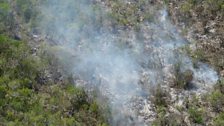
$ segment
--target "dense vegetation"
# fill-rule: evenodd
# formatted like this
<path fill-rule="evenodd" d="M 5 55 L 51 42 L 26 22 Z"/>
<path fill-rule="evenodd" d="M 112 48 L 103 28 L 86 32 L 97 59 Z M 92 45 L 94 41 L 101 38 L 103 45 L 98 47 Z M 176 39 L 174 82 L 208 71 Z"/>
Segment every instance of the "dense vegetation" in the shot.
<path fill-rule="evenodd" d="M 48 65 L 46 61 L 37 57 L 32 56 L 29 48 L 24 42 L 20 41 L 16 41 L 9 38 L 4 35 L 0 35 L 0 102 L 0 125 L 10 126 L 9 125 L 15 126 L 44 125 L 50 125 L 54 126 L 58 125 L 105 125 L 104 120 L 101 115 L 99 108 L 95 101 L 89 99 L 83 90 L 76 88 L 71 84 L 67 81 L 59 82 L 55 84 L 50 83 L 41 84 L 40 77 L 44 70 Z"/>
<path fill-rule="evenodd" d="M 3 0 L 1 0 L 0 3 L 0 30 L 1 34 L 3 32 L 7 32 L 9 28 L 10 24 L 11 21 L 12 22 L 12 20 L 10 21 L 10 20 L 12 17 L 9 13 L 10 7 L 7 1 Z"/>
<path fill-rule="evenodd" d="M 0 0 L 0 125 L 7 126 L 27 126 L 34 125 L 59 126 L 64 125 L 68 126 L 77 125 L 96 125 L 103 126 L 107 125 L 106 120 L 103 116 L 102 112 L 95 99 L 89 98 L 83 89 L 77 88 L 67 79 L 61 81 L 55 80 L 50 81 L 46 79 L 46 70 L 52 65 L 50 59 L 43 54 L 39 55 L 34 55 L 31 49 L 26 42 L 17 40 L 18 29 L 20 21 L 24 23 L 23 26 L 27 26 L 36 27 L 36 22 L 40 17 L 34 7 L 41 1 L 35 0 L 15 0 L 10 4 L 5 0 Z M 215 85 L 214 90 L 201 98 L 197 96 L 190 98 L 186 98 L 184 102 L 184 106 L 174 106 L 180 114 L 173 113 L 169 113 L 169 108 L 171 104 L 169 100 L 170 98 L 169 92 L 164 91 L 159 85 L 152 93 L 154 96 L 152 101 L 155 105 L 158 116 L 152 125 L 182 125 L 185 119 L 184 115 L 188 115 L 190 120 L 190 124 L 203 125 L 212 124 L 210 125 L 224 126 L 224 79 L 220 78 L 219 82 Z M 210 36 L 221 36 L 218 38 L 222 39 L 223 29 L 223 20 L 216 21 L 216 17 L 223 19 L 224 9 L 224 0 L 187 0 L 179 3 L 174 0 L 164 0 L 168 5 L 173 2 L 179 6 L 181 20 L 186 24 L 186 28 L 190 27 L 194 22 L 193 15 L 199 15 L 196 17 L 202 24 L 206 24 L 211 20 L 217 22 L 217 35 L 208 32 L 208 29 L 203 28 L 203 34 Z M 106 0 L 106 4 L 110 11 L 108 15 L 111 19 L 114 26 L 137 27 L 141 22 L 148 21 L 153 21 L 153 12 L 154 8 L 150 8 L 149 4 L 156 4 L 156 2 L 141 0 L 128 3 L 121 0 Z M 220 71 L 224 69 L 224 58 L 223 42 L 218 48 L 208 44 L 194 50 L 186 49 L 193 59 L 199 61 L 207 62 L 213 65 L 216 69 Z M 175 71 L 176 80 L 172 88 L 187 90 L 189 83 L 192 79 L 192 72 L 187 70 L 184 74 L 180 72 L 179 64 L 177 64 Z M 14 7 L 17 12 L 18 18 L 14 17 L 11 7 Z M 98 9 L 96 5 L 95 9 Z M 208 43 L 213 43 L 209 41 Z"/>
<path fill-rule="evenodd" d="M 108 0 L 107 1 L 107 5 L 111 10 L 110 16 L 115 20 L 117 25 L 132 26 L 136 26 L 140 24 L 141 22 L 145 21 L 149 20 L 147 21 L 153 20 L 153 14 L 156 9 L 153 9 L 153 8 L 148 5 L 150 5 L 150 1 L 142 0 L 134 1 L 130 2 L 119 0 L 114 1 Z"/>
<path fill-rule="evenodd" d="M 0 3 L 0 125 L 5 126 L 28 126 L 32 125 L 45 126 L 59 126 L 64 125 L 68 126 L 81 125 L 79 126 L 88 125 L 92 125 L 103 126 L 107 125 L 106 121 L 102 114 L 98 105 L 94 98 L 89 98 L 83 89 L 77 88 L 65 77 L 61 79 L 56 78 L 52 75 L 46 74 L 57 71 L 57 66 L 55 65 L 56 59 L 53 60 L 52 54 L 51 57 L 47 54 L 42 53 L 43 50 L 36 51 L 34 52 L 27 43 L 28 39 L 17 35 L 26 34 L 24 28 L 28 28 L 27 25 L 35 25 L 33 21 L 37 13 L 33 7 L 40 1 L 21 0 L 11 1 L 10 3 L 6 0 L 1 0 Z M 11 8 L 16 10 L 18 16 L 15 16 L 15 12 Z M 53 62 L 55 66 L 51 66 Z"/>

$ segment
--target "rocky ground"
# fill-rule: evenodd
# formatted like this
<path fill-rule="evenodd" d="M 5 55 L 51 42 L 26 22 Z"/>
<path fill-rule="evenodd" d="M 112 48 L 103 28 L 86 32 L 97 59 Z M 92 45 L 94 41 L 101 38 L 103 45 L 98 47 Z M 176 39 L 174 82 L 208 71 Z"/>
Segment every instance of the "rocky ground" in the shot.
<path fill-rule="evenodd" d="M 126 1 L 98 0 L 92 0 L 93 3 L 100 6 L 108 13 L 110 18 L 103 20 L 101 25 L 110 31 L 118 34 L 123 33 L 119 36 L 122 42 L 126 44 L 132 48 L 136 47 L 135 39 L 130 32 L 134 33 L 138 33 L 144 42 L 144 50 L 142 54 L 150 56 L 157 55 L 162 59 L 166 54 L 160 53 L 164 51 L 164 46 L 158 49 L 153 45 L 158 36 L 154 35 L 162 32 L 156 29 L 155 29 L 153 25 L 145 23 L 157 21 L 155 18 L 159 18 L 161 13 L 157 13 L 156 11 L 165 9 L 162 6 L 167 6 L 168 17 L 177 29 L 177 32 L 181 34 L 190 44 L 186 46 L 185 50 L 192 59 L 193 65 L 200 66 L 199 62 L 207 63 L 213 66 L 213 68 L 217 70 L 220 76 L 224 77 L 224 14 L 223 3 L 220 3 L 221 7 L 215 5 L 211 7 L 212 3 L 207 3 L 206 1 L 194 2 L 190 0 L 184 1 L 179 0 L 157 1 L 153 0 L 147 1 L 140 1 L 130 0 Z M 151 66 L 145 63 L 143 58 L 139 61 L 145 69 L 141 72 L 141 79 L 139 83 L 146 90 L 150 91 L 150 95 L 146 93 L 146 96 L 139 97 L 135 98 L 131 105 L 126 105 L 133 108 L 134 112 L 138 114 L 140 119 L 150 125 L 185 125 L 189 126 L 194 125 L 214 125 L 215 120 L 215 116 L 219 116 L 222 111 L 215 111 L 211 101 L 203 100 L 207 98 L 209 99 L 222 98 L 221 93 L 214 96 L 206 96 L 205 94 L 213 93 L 213 86 L 203 86 L 198 90 L 188 90 L 185 86 L 189 84 L 189 81 L 193 81 L 202 85 L 199 80 L 193 80 L 191 71 L 196 71 L 193 67 L 189 73 L 176 73 L 185 77 L 179 79 L 184 81 L 182 85 L 178 82 L 176 86 L 175 80 L 179 82 L 178 78 L 173 71 L 175 70 L 175 66 L 162 63 L 166 61 L 159 61 L 161 65 L 156 62 Z M 33 49 L 33 55 L 37 55 L 36 52 L 41 49 L 41 45 L 46 41 L 51 40 L 47 37 L 42 37 L 37 34 L 26 30 L 27 25 L 24 25 L 22 20 L 15 9 L 15 4 L 12 0 L 11 5 L 14 16 L 17 22 L 13 35 L 18 39 L 23 39 L 25 38 Z M 56 63 L 52 62 L 52 68 L 46 69 L 46 75 L 40 80 L 44 82 L 45 80 L 63 81 L 63 68 L 60 69 L 61 66 Z M 148 77 L 151 75 L 149 69 L 151 68 L 156 68 L 162 71 L 165 75 L 164 79 L 161 85 L 157 86 L 148 86 L 150 82 Z M 87 83 L 82 80 L 72 78 L 77 85 Z M 42 53 L 47 53 L 45 48 Z M 136 52 L 139 52 L 138 48 L 136 48 Z M 155 54 L 150 52 L 154 50 Z M 221 86 L 224 82 L 220 82 Z M 221 103 L 216 103 L 223 105 L 222 101 Z M 159 44 L 166 44 L 162 42 Z M 171 34 L 171 40 L 173 39 Z M 163 66 L 162 69 L 159 67 Z"/>
<path fill-rule="evenodd" d="M 224 50 L 224 15 L 223 2 L 221 1 L 199 1 L 194 3 L 189 0 L 190 1 L 182 1 L 170 0 L 167 4 L 170 14 L 172 20 L 183 32 L 183 34 L 188 40 L 190 42 L 196 46 L 196 50 L 193 50 L 193 53 L 196 54 L 198 59 L 203 61 L 203 60 L 213 65 L 219 72 L 222 77 L 223 75 L 223 70 L 224 62 L 223 58 Z"/>

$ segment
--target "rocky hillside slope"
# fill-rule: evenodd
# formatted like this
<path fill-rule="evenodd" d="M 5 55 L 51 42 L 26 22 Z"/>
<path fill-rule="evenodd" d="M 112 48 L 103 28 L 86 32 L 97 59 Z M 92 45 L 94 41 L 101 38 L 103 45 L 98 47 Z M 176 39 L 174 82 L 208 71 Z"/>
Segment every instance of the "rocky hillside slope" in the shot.
<path fill-rule="evenodd" d="M 156 0 L 93 0 L 86 2 L 85 10 L 78 10 L 77 13 L 81 18 L 74 23 L 75 15 L 71 13 L 72 17 L 67 17 L 67 12 L 72 12 L 74 6 L 58 1 L 49 1 L 53 5 L 48 7 L 62 14 L 51 12 L 41 6 L 48 1 L 35 0 L 9 0 L 9 3 L 5 0 L 0 2 L 0 34 L 0 109 L 6 111 L 0 111 L 0 125 L 81 125 L 95 125 L 99 126 L 112 125 L 153 125 L 157 126 L 176 125 L 190 126 L 193 125 L 210 125 L 220 126 L 224 125 L 224 27 L 224 0 Z M 100 73 L 103 70 L 115 71 L 107 68 L 108 66 L 113 68 L 123 62 L 122 58 L 128 61 L 136 58 L 137 62 L 141 69 L 139 78 L 136 88 L 132 90 L 125 90 L 125 94 L 120 93 L 117 90 L 127 89 L 119 84 L 115 87 L 117 95 L 110 95 L 110 85 L 105 84 L 113 81 L 117 77 L 122 80 L 122 69 L 129 70 L 123 75 L 132 76 L 131 62 L 121 64 L 122 67 L 115 72 L 116 75 L 106 72 Z M 107 106 L 111 97 L 118 97 L 126 98 L 126 93 L 134 90 L 141 90 L 141 95 L 132 99 L 132 103 L 119 106 L 115 112 Z M 89 59 L 98 61 L 92 64 L 88 59 L 89 65 L 76 70 L 80 72 L 70 72 L 76 57 L 82 62 L 83 58 L 76 55 L 84 48 L 85 53 L 90 54 Z M 112 53 L 115 48 L 105 44 L 105 40 L 115 42 L 115 45 L 119 48 L 117 52 L 111 54 L 107 52 L 100 56 L 100 61 L 91 57 L 99 53 L 93 50 L 97 48 L 100 52 L 107 47 L 111 47 Z M 106 34 L 106 38 L 100 36 L 99 43 L 95 42 L 96 46 L 91 50 L 91 44 L 88 45 L 88 37 L 92 41 L 93 36 L 99 33 L 103 35 Z M 213 77 L 213 71 L 205 63 L 210 64 L 218 73 L 219 79 L 215 85 L 206 85 L 212 80 L 217 80 L 205 77 Z M 81 42 L 76 49 L 76 46 L 72 50 L 62 45 L 70 40 L 75 41 Z M 93 92 L 91 87 L 84 90 L 73 86 L 74 84 L 85 88 L 88 83 L 95 85 L 103 85 L 101 88 L 97 87 Z M 123 49 L 131 50 L 131 58 L 123 56 L 119 49 Z M 64 21 L 66 19 L 67 24 L 63 27 L 51 24 L 58 23 L 54 20 Z M 184 59 L 184 63 L 190 58 L 190 67 L 182 62 L 183 61 L 171 62 L 175 59 Z M 96 63 L 100 64 L 97 66 L 100 76 L 94 73 Z M 103 61 L 109 57 L 113 65 Z M 89 5 L 93 12 L 93 16 L 89 16 Z M 119 54 L 119 62 L 115 62 L 114 57 Z M 70 33 L 76 31 L 78 31 L 75 37 Z M 195 83 L 199 83 L 200 88 L 196 88 Z M 72 0 L 68 0 L 64 2 L 74 3 Z M 118 115 L 114 124 L 114 115 Z M 144 121 L 139 123 L 137 122 L 139 118 Z M 40 26 L 40 22 L 44 24 L 45 28 Z M 122 103 L 127 99 L 123 99 L 118 103 Z M 57 32 L 62 29 L 67 32 Z M 130 81 L 124 77 L 124 82 Z M 99 65 L 107 67 L 102 69 Z M 168 55 L 174 54 L 174 58 Z M 168 65 L 166 61 L 173 63 Z M 71 30 L 69 33 L 65 29 Z M 180 43 L 181 48 L 177 48 Z M 58 56 L 59 52 L 63 54 Z M 173 58 L 170 62 L 169 58 Z M 186 67 L 188 69 L 181 70 Z M 87 71 L 89 67 L 91 71 Z"/>
<path fill-rule="evenodd" d="M 223 59 L 224 51 L 224 4 L 223 0 L 201 0 L 197 1 L 191 0 L 182 1 L 174 0 L 168 0 L 167 3 L 168 8 L 171 16 L 172 21 L 180 28 L 182 29 L 183 33 L 190 42 L 195 45 L 196 49 L 195 50 L 191 50 L 192 56 L 199 60 L 207 62 L 213 65 L 219 72 L 221 76 L 224 76 L 224 57 Z"/>

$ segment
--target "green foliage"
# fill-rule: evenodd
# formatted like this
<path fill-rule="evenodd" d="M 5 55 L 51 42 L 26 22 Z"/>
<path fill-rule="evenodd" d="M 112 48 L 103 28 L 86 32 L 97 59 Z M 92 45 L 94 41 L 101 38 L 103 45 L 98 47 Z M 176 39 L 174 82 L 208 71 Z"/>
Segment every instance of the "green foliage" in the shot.
<path fill-rule="evenodd" d="M 222 0 L 187 0 L 186 2 L 185 0 L 181 7 L 181 11 L 185 13 L 187 12 L 191 12 L 189 11 L 197 8 L 197 7 L 202 5 L 205 9 L 208 9 L 205 11 L 210 12 L 219 11 L 223 9 L 224 1 Z"/>
<path fill-rule="evenodd" d="M 192 107 L 192 108 L 189 109 L 188 112 L 190 115 L 190 117 L 194 123 L 202 124 L 204 122 L 203 117 L 203 110 L 201 109 Z"/>
<path fill-rule="evenodd" d="M 197 67 L 197 63 L 198 61 L 203 62 L 209 63 L 210 64 L 218 71 L 223 69 L 224 67 L 224 62 L 223 58 L 222 58 L 224 54 L 224 50 L 216 50 L 214 53 L 214 49 L 213 49 L 210 47 L 197 48 L 196 50 L 191 50 L 189 46 L 187 46 L 182 49 L 185 51 L 186 51 L 186 53 L 190 55 L 193 61 L 193 64 L 196 69 Z"/>
<path fill-rule="evenodd" d="M 209 5 L 210 10 L 213 11 L 218 11 L 224 8 L 222 8 L 224 4 L 224 1 L 222 0 L 206 0 L 206 3 L 205 3 L 208 7 Z"/>
<path fill-rule="evenodd" d="M 224 78 L 222 76 L 218 81 L 216 85 L 215 84 L 215 89 L 219 91 L 223 94 L 224 94 Z"/>
<path fill-rule="evenodd" d="M 41 63 L 36 61 L 38 60 L 29 54 L 30 52 L 29 48 L 25 44 L 24 42 L 12 40 L 10 38 L 3 36 L 5 35 L 0 35 L 0 45 L 1 43 L 0 52 L 1 62 L 0 67 L 0 71 L 1 71 L 0 75 L 4 74 L 5 75 L 9 75 L 11 79 L 12 78 L 27 78 L 31 80 L 34 80 L 37 75 L 37 71 L 39 71 L 41 67 Z"/>
<path fill-rule="evenodd" d="M 26 23 L 29 22 L 29 21 L 31 18 L 33 11 L 34 7 L 32 10 L 33 3 L 32 0 L 31 1 L 29 0 L 16 0 L 17 10 L 18 14 L 22 16 Z"/>
<path fill-rule="evenodd" d="M 190 98 L 185 99 L 186 109 L 189 115 L 189 118 L 192 123 L 195 123 L 204 125 L 204 122 L 206 118 L 207 113 L 206 112 L 205 106 L 203 106 L 203 103 L 202 105 L 200 101 L 201 99 L 202 98 L 195 95 L 194 95 Z"/>
<path fill-rule="evenodd" d="M 10 8 L 9 4 L 7 0 L 1 0 L 0 3 L 0 33 L 5 32 L 7 28 L 8 24 L 7 26 L 9 20 L 9 16 Z"/>
<path fill-rule="evenodd" d="M 224 113 L 220 113 L 214 120 L 214 125 L 217 126 L 223 126 L 224 124 Z"/>
<path fill-rule="evenodd" d="M 205 59 L 207 59 L 205 53 L 206 52 L 201 49 L 198 49 L 194 51 L 192 55 L 192 58 L 194 58 L 200 61 L 204 62 L 208 61 Z"/>
<path fill-rule="evenodd" d="M 193 5 L 193 4 L 189 2 L 184 2 L 186 3 L 182 4 L 181 9 L 182 12 L 188 12 L 192 9 Z"/>
<path fill-rule="evenodd" d="M 176 114 L 172 113 L 167 116 L 159 116 L 159 118 L 157 118 L 154 122 L 153 120 L 152 126 L 178 126 L 183 125 L 183 121 L 184 121 L 181 115 Z"/>
<path fill-rule="evenodd" d="M 222 40 L 222 36 L 223 31 L 218 28 L 222 27 L 222 23 L 217 21 L 218 17 L 222 20 L 224 12 L 223 5 L 224 5 L 224 1 L 222 0 L 188 0 L 180 2 L 181 6 L 179 14 L 182 19 L 179 20 L 181 20 L 185 23 L 187 27 L 191 27 L 194 24 L 195 20 L 194 22 L 195 19 L 201 23 L 202 23 L 202 26 L 198 25 L 194 25 L 194 26 L 198 31 L 201 35 L 214 36 L 217 38 L 221 38 L 219 39 Z M 194 60 L 196 60 L 209 63 L 210 64 L 218 71 L 223 70 L 224 66 L 224 62 L 223 57 L 224 53 L 223 49 L 218 49 L 213 42 L 214 41 L 208 40 L 209 41 L 203 40 L 203 43 L 210 43 L 208 44 L 202 44 L 200 39 L 200 41 L 196 43 L 197 49 L 193 51 L 191 51 L 191 55 Z M 216 34 L 212 35 L 207 29 L 206 26 L 207 22 L 211 22 L 209 21 L 213 21 L 217 23 L 217 24 L 218 25 L 213 28 L 216 29 Z M 221 45 L 218 48 L 222 48 Z M 202 29 L 200 31 L 200 28 L 204 28 Z"/>
<path fill-rule="evenodd" d="M 42 1 L 38 0 L 15 0 L 15 7 L 14 9 L 18 15 L 19 18 L 21 18 L 16 20 L 21 20 L 24 26 L 30 26 L 30 27 L 26 27 L 28 30 L 31 27 L 32 27 L 32 28 L 37 26 L 37 22 L 41 20 L 37 20 L 40 18 L 40 14 L 38 10 L 39 5 L 43 2 L 45 2 L 45 0 L 40 0 Z"/>
<path fill-rule="evenodd" d="M 153 89 L 152 92 L 151 90 L 153 97 L 152 96 L 152 101 L 158 108 L 162 107 L 166 107 L 168 104 L 169 96 L 167 92 L 163 89 L 162 88 L 159 84 L 154 91 Z"/>
<path fill-rule="evenodd" d="M 181 7 L 181 11 L 186 13 L 187 12 L 188 12 L 192 9 L 198 4 L 202 4 L 200 3 L 204 0 L 187 0 L 186 2 L 185 0 Z"/>
<path fill-rule="evenodd" d="M 150 2 L 145 0 L 141 0 L 129 2 L 127 2 L 120 0 L 113 1 L 109 0 L 107 0 L 107 3 L 110 5 L 111 13 L 109 14 L 110 18 L 111 16 L 113 21 L 114 19 L 117 25 L 130 26 L 136 26 L 140 23 L 147 20 L 150 21 L 154 20 L 153 19 L 153 10 L 151 5 L 150 7 Z"/>
<path fill-rule="evenodd" d="M 59 83 L 54 85 L 46 83 L 44 85 L 39 83 L 37 81 L 44 70 L 49 64 L 36 56 L 32 56 L 31 52 L 28 46 L 24 42 L 18 41 L 13 40 L 3 35 L 0 35 L 0 92 L 0 125 L 5 126 L 20 126 L 41 125 L 57 126 L 64 125 L 68 126 L 81 125 L 83 126 L 88 125 L 105 125 L 107 124 L 104 118 L 102 117 L 100 109 L 96 101 L 89 99 L 84 90 L 76 88 L 70 84 L 64 83 L 63 84 Z"/>
<path fill-rule="evenodd" d="M 1 11 L 7 11 L 5 12 L 9 11 L 10 8 L 8 3 L 6 2 L 8 1 L 3 1 L 5 0 L 1 1 L 0 2 L 0 7 Z"/>
<path fill-rule="evenodd" d="M 224 95 L 219 91 L 214 91 L 214 93 L 213 91 L 209 97 L 209 101 L 216 112 L 218 112 L 223 111 L 224 99 Z"/>
<path fill-rule="evenodd" d="M 158 106 L 160 107 L 157 107 L 157 111 L 158 115 L 156 119 L 152 122 L 152 126 L 178 126 L 183 125 L 184 119 L 185 118 L 181 115 L 176 113 L 170 113 L 168 112 L 166 107 L 162 106 Z"/>

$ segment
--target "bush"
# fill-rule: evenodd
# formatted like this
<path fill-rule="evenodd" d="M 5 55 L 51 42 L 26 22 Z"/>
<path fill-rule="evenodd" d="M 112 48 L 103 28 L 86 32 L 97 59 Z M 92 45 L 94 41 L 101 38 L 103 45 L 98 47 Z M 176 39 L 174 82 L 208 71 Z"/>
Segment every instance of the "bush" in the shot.
<path fill-rule="evenodd" d="M 181 71 L 181 63 L 176 63 L 178 64 L 175 64 L 174 68 L 174 72 L 175 78 L 173 86 L 172 84 L 171 86 L 175 88 L 182 89 L 189 89 L 193 87 L 191 86 L 193 86 L 191 82 L 193 79 L 193 72 L 190 70 L 189 69 L 184 71 Z"/>
<path fill-rule="evenodd" d="M 154 122 L 153 120 L 152 126 L 176 126 L 185 125 L 183 124 L 184 120 L 181 115 L 176 114 L 172 113 L 167 116 L 166 117 L 164 116 L 157 118 Z"/>
<path fill-rule="evenodd" d="M 181 7 L 181 11 L 185 13 L 198 7 L 202 7 L 201 6 L 205 8 L 207 10 L 205 11 L 211 12 L 222 11 L 222 7 L 224 3 L 224 1 L 222 0 L 188 0 L 184 2 Z"/>
<path fill-rule="evenodd" d="M 152 16 L 153 14 L 153 10 L 151 5 L 150 7 L 150 2 L 148 1 L 143 0 L 133 1 L 129 3 L 125 2 L 121 0 L 112 1 L 108 0 L 105 2 L 111 6 L 108 7 L 112 10 L 111 11 L 109 15 L 109 16 L 113 18 L 111 19 L 116 21 L 114 23 L 117 25 L 129 26 L 133 26 L 135 27 L 142 22 L 148 20 L 148 21 L 152 21 L 153 20 Z"/>
<path fill-rule="evenodd" d="M 156 106 L 157 107 L 162 107 L 160 106 L 166 107 L 168 104 L 168 102 L 170 98 L 167 92 L 163 89 L 162 88 L 159 84 L 155 89 L 156 90 L 152 89 L 151 91 L 152 95 L 152 101 Z"/>
<path fill-rule="evenodd" d="M 216 90 L 218 91 L 213 91 L 209 97 L 209 101 L 211 104 L 213 108 L 216 112 L 220 112 L 223 111 L 224 107 L 223 109 L 224 101 L 224 93 L 223 95 L 220 91 Z"/>
<path fill-rule="evenodd" d="M 219 90 L 223 95 L 224 93 L 224 78 L 220 78 L 218 81 L 218 82 L 215 86 L 215 90 Z"/>
<path fill-rule="evenodd" d="M 215 12 L 213 11 L 217 11 L 221 10 L 223 5 L 224 5 L 224 1 L 222 0 L 206 0 L 205 4 L 208 6 L 209 6 L 209 10 Z"/>
<path fill-rule="evenodd" d="M 224 124 L 224 113 L 220 113 L 213 121 L 214 121 L 214 125 L 217 126 L 223 126 Z"/>
<path fill-rule="evenodd" d="M 193 107 L 189 109 L 188 112 L 190 115 L 190 117 L 194 123 L 201 124 L 204 122 L 203 115 L 204 114 L 202 109 L 197 108 Z"/>
<path fill-rule="evenodd" d="M 8 25 L 7 24 L 8 20 L 5 20 L 8 18 L 9 12 L 10 7 L 9 6 L 8 2 L 5 0 L 1 0 L 0 3 L 0 33 L 8 31 L 6 30 Z"/>
<path fill-rule="evenodd" d="M 28 46 L 24 42 L 18 41 L 13 40 L 6 36 L 0 35 L 0 92 L 0 125 L 6 126 L 11 125 L 25 126 L 36 125 L 53 125 L 57 126 L 62 125 L 70 126 L 77 125 L 91 125 L 95 126 L 100 125 L 105 125 L 108 123 L 102 115 L 97 103 L 94 99 L 90 100 L 84 90 L 76 88 L 72 85 L 64 82 L 68 81 L 59 82 L 55 84 L 51 84 L 45 83 L 45 85 L 41 84 L 37 81 L 41 73 L 45 68 L 49 66 L 48 62 L 42 60 L 37 57 L 32 56 L 31 52 Z M 45 63 L 44 65 L 41 63 Z"/>

